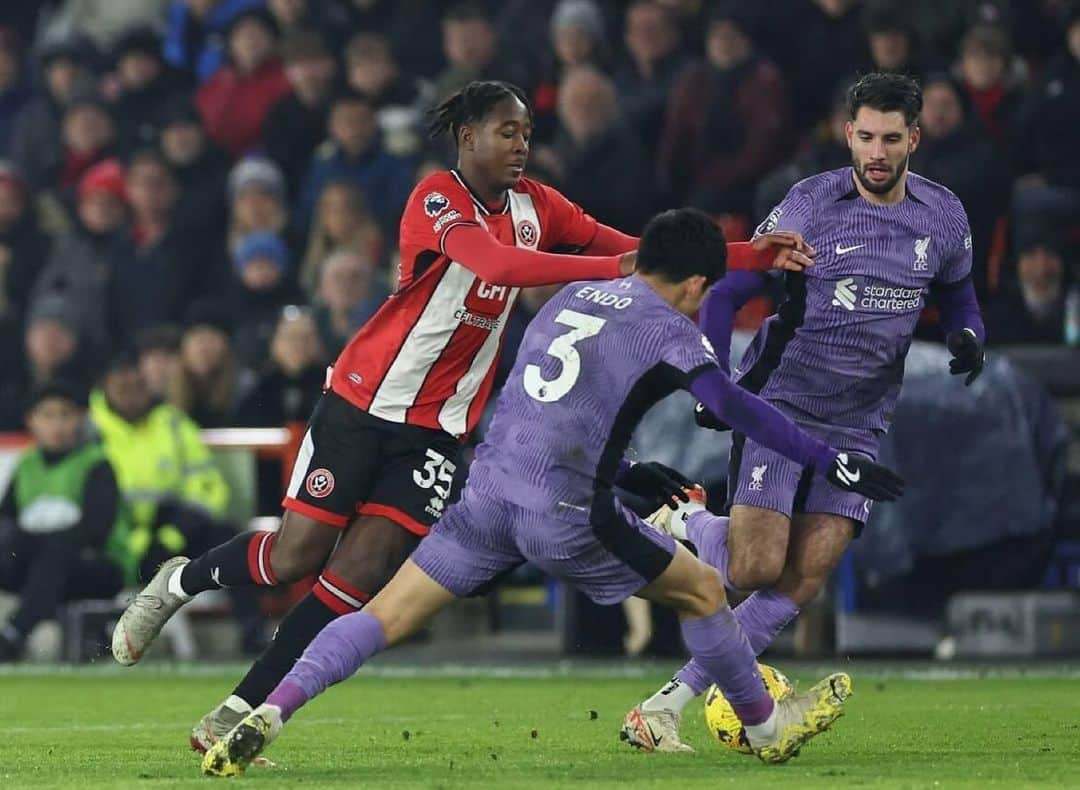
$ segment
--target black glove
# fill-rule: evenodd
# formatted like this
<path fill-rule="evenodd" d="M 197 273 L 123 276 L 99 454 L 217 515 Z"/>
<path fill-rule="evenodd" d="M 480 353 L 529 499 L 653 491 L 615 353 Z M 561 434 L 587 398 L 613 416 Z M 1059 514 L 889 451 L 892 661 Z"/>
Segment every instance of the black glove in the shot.
<path fill-rule="evenodd" d="M 633 494 L 653 501 L 657 504 L 673 504 L 675 500 L 686 502 L 688 497 L 684 489 L 693 488 L 694 483 L 675 470 L 659 462 L 634 463 L 620 478 L 616 483 L 623 489 Z"/>
<path fill-rule="evenodd" d="M 985 361 L 985 351 L 983 346 L 972 330 L 966 328 L 948 334 L 946 341 L 948 349 L 954 358 L 950 361 L 950 374 L 955 374 L 969 373 L 964 382 L 965 386 L 970 385 L 982 372 Z"/>
<path fill-rule="evenodd" d="M 695 423 L 700 427 L 706 428 L 719 431 L 728 431 L 732 428 L 717 417 L 702 403 L 698 402 L 695 406 L 694 411 L 694 415 Z"/>
<path fill-rule="evenodd" d="M 826 479 L 833 485 L 841 489 L 854 492 L 876 501 L 894 501 L 904 493 L 905 481 L 889 468 L 878 464 L 863 456 L 845 453 L 839 453 L 825 475 Z"/>

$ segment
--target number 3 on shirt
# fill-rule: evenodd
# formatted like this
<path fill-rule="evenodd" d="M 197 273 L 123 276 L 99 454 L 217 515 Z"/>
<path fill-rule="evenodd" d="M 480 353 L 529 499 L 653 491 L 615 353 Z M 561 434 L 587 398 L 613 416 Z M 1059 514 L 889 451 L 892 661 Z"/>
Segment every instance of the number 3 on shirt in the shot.
<path fill-rule="evenodd" d="M 553 339 L 545 352 L 561 362 L 562 370 L 554 380 L 544 380 L 539 365 L 533 364 L 526 365 L 523 382 L 525 390 L 531 397 L 541 402 L 548 403 L 557 401 L 566 395 L 575 384 L 580 374 L 581 366 L 581 359 L 575 344 L 582 340 L 595 335 L 603 328 L 607 320 L 564 308 L 555 318 L 555 322 L 571 327 L 570 331 Z"/>

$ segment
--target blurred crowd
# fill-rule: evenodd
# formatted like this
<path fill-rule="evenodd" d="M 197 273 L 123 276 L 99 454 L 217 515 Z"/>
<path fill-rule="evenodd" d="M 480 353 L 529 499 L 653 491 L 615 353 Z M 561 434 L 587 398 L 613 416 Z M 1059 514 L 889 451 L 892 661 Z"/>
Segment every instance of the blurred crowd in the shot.
<path fill-rule="evenodd" d="M 874 69 L 910 72 L 924 84 L 923 138 L 910 166 L 956 191 L 968 210 L 974 234 L 975 276 L 993 343 L 1080 343 L 1080 157 L 1073 143 L 1080 126 L 1080 8 L 1058 0 L 863 0 L 771 0 L 761 3 L 684 0 L 519 0 L 449 3 L 436 0 L 48 0 L 0 6 L 0 431 L 23 428 L 23 405 L 36 384 L 59 378 L 89 390 L 115 353 L 134 354 L 147 388 L 204 426 L 279 424 L 307 418 L 326 365 L 395 287 L 397 221 L 416 180 L 454 162 L 450 145 L 430 143 L 424 131 L 425 110 L 472 78 L 508 79 L 525 87 L 537 117 L 528 173 L 555 185 L 602 221 L 634 234 L 657 208 L 691 203 L 715 214 L 731 238 L 744 238 L 796 179 L 848 163 L 841 92 L 855 75 Z M 520 325 L 544 301 L 537 291 L 517 307 Z"/>

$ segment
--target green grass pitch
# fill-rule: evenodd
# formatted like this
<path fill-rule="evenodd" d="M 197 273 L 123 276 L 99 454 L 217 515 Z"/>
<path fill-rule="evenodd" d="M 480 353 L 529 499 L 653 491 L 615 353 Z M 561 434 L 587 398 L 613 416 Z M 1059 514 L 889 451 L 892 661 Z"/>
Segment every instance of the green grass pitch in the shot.
<path fill-rule="evenodd" d="M 519 678 L 485 674 L 363 674 L 333 689 L 299 713 L 267 754 L 279 764 L 277 769 L 252 769 L 239 781 L 202 778 L 197 757 L 187 750 L 187 728 L 229 689 L 236 669 L 178 672 L 164 668 L 77 670 L 72 672 L 10 671 L 0 675 L 0 788 L 45 787 L 210 787 L 225 781 L 252 786 L 411 788 L 692 787 L 989 787 L 1080 786 L 1080 677 L 1075 671 L 934 680 L 934 672 L 919 676 L 854 665 L 855 692 L 845 717 L 785 766 L 764 766 L 752 758 L 720 750 L 707 733 L 700 702 L 688 710 L 683 733 L 698 752 L 687 755 L 642 754 L 618 742 L 617 729 L 626 710 L 666 678 L 660 665 L 650 665 L 638 673 L 554 669 Z M 776 665 L 804 684 L 814 677 L 781 661 Z"/>

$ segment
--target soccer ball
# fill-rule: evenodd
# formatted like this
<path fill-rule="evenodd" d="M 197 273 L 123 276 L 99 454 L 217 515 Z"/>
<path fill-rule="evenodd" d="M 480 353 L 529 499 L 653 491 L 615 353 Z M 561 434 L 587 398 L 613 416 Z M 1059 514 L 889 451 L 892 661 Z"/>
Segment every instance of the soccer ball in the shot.
<path fill-rule="evenodd" d="M 722 746 L 744 754 L 752 754 L 742 723 L 719 688 L 714 685 L 708 689 L 705 701 L 705 713 L 709 730 Z M 774 699 L 779 699 L 793 692 L 793 687 L 785 675 L 773 667 L 759 663 L 758 668 L 766 689 Z"/>

